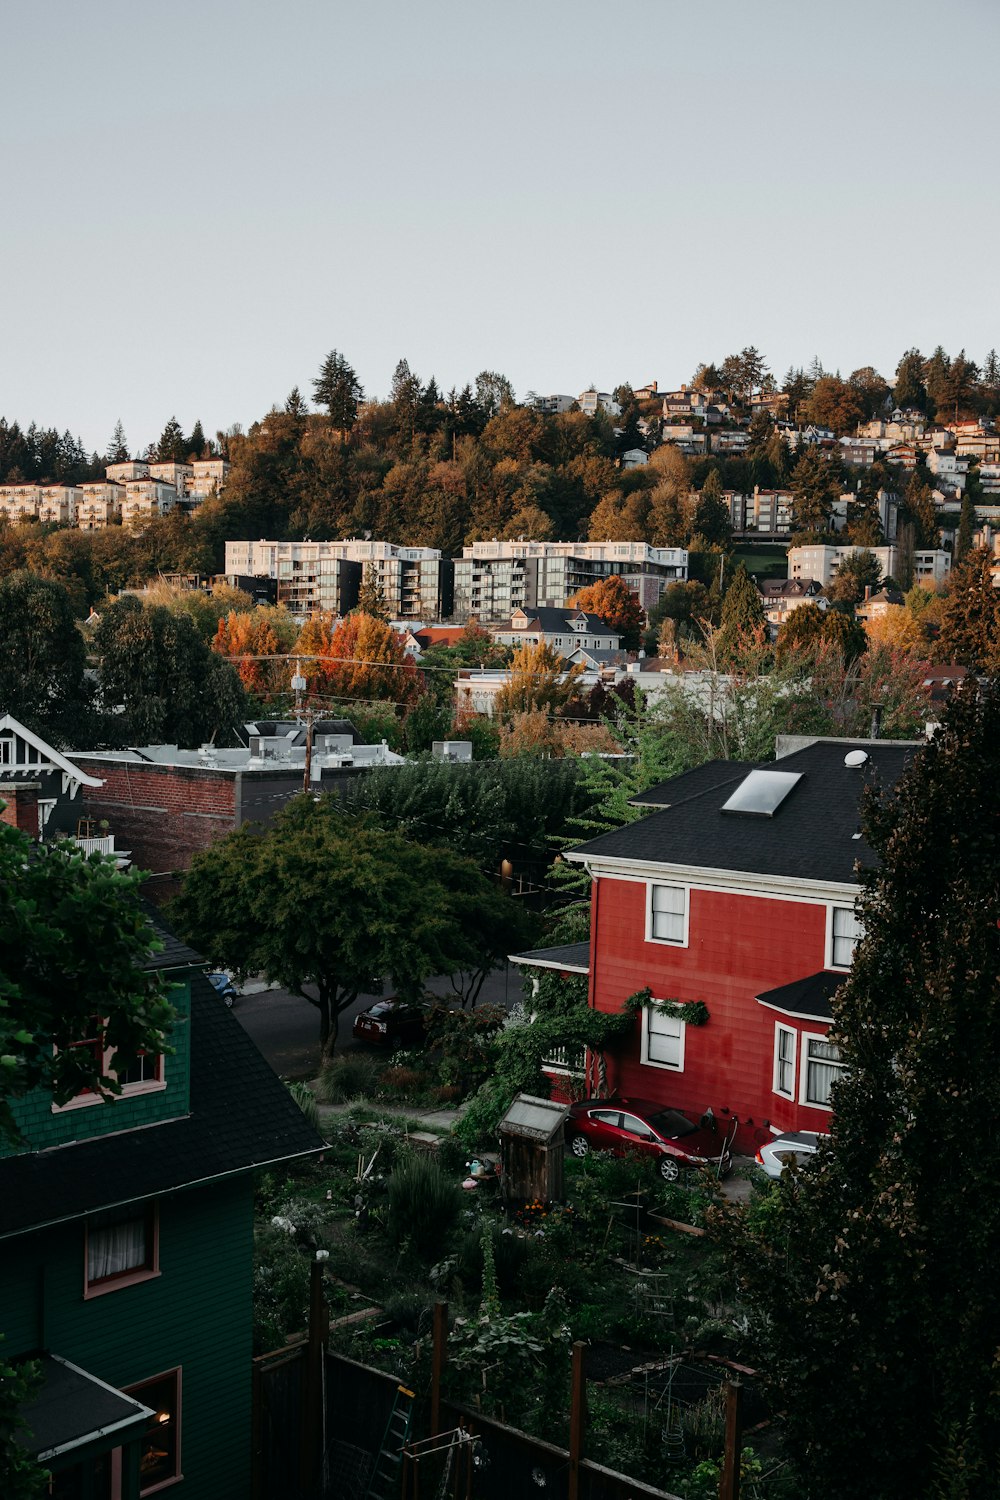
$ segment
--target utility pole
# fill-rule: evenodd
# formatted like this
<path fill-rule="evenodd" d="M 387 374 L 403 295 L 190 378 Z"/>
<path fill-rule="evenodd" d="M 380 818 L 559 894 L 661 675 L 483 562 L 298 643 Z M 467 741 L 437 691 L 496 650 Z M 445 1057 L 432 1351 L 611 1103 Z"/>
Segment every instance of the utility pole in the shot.
<path fill-rule="evenodd" d="M 307 709 L 305 716 L 306 732 L 305 759 L 303 783 L 303 793 L 310 792 L 313 743 L 313 727 L 314 717 L 312 709 Z"/>

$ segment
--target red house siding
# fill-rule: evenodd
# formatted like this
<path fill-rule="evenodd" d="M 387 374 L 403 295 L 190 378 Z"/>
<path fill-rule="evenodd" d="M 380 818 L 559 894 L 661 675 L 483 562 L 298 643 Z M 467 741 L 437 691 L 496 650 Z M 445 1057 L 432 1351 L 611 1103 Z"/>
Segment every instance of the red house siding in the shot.
<path fill-rule="evenodd" d="M 688 947 L 645 941 L 647 884 L 601 877 L 594 885 L 591 1004 L 602 1011 L 618 1012 L 628 996 L 648 986 L 654 998 L 706 1002 L 710 1018 L 703 1027 L 686 1027 L 683 1071 L 641 1064 L 641 1015 L 633 1036 L 608 1056 L 608 1081 L 623 1094 L 663 1100 L 699 1117 L 710 1105 L 724 1130 L 738 1118 L 737 1148 L 750 1150 L 777 1130 L 827 1128 L 829 1111 L 788 1100 L 773 1092 L 775 1021 L 798 1032 L 825 1033 L 824 1023 L 792 1020 L 756 1003 L 756 995 L 826 967 L 826 908 L 825 904 L 696 889 L 689 891 Z"/>

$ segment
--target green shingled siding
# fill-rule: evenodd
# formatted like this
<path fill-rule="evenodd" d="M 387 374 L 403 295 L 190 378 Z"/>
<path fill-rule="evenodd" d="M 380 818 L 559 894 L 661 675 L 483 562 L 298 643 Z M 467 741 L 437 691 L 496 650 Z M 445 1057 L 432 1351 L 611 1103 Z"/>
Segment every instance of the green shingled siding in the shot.
<path fill-rule="evenodd" d="M 14 1115 L 23 1138 L 23 1144 L 0 1141 L 0 1157 L 24 1151 L 41 1150 L 64 1144 L 148 1125 L 187 1114 L 189 1110 L 189 1091 L 190 980 L 186 978 L 169 991 L 169 998 L 177 1013 L 171 1037 L 174 1052 L 164 1057 L 165 1090 L 57 1111 L 53 1111 L 50 1093 L 37 1090 L 13 1104 Z"/>
<path fill-rule="evenodd" d="M 176 1492 L 194 1500 L 246 1500 L 250 1486 L 250 1415 L 252 1339 L 252 1182 L 249 1175 L 160 1199 L 160 1277 L 84 1300 L 84 1229 L 81 1221 L 0 1243 L 0 1323 L 5 1334 L 4 1353 L 14 1354 L 41 1347 L 56 1352 L 120 1389 L 179 1366 L 182 1370 L 182 1465 L 185 1483 Z"/>

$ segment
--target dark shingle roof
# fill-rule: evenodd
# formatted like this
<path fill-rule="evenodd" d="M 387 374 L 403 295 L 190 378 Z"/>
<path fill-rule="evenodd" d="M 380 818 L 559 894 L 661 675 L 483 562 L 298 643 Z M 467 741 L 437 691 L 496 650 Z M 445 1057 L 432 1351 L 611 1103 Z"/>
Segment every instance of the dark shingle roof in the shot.
<path fill-rule="evenodd" d="M 671 806 L 731 781 L 739 781 L 757 763 L 736 761 L 716 760 L 704 764 L 653 786 L 629 799 L 629 804 L 634 807 L 657 808 Z"/>
<path fill-rule="evenodd" d="M 834 994 L 847 978 L 846 972 L 820 971 L 814 974 L 762 993 L 756 997 L 758 1003 L 792 1017 L 812 1019 L 828 1022 L 832 1019 L 831 1001 Z"/>
<path fill-rule="evenodd" d="M 510 961 L 524 966 L 589 973 L 590 942 L 573 943 L 508 955 Z"/>
<path fill-rule="evenodd" d="M 876 856 L 858 834 L 860 797 L 864 786 L 874 782 L 884 789 L 892 788 L 916 748 L 912 743 L 831 741 L 819 740 L 762 768 L 802 773 L 802 780 L 773 817 L 731 814 L 721 810 L 733 790 L 729 780 L 578 847 L 572 854 L 656 864 L 671 864 L 799 879 L 848 883 L 855 880 L 855 864 L 874 866 Z M 843 758 L 853 748 L 864 748 L 869 758 L 861 768 L 846 768 Z"/>
<path fill-rule="evenodd" d="M 147 901 L 143 901 L 143 906 L 158 942 L 163 947 L 156 951 L 151 950 L 143 967 L 147 970 L 164 970 L 204 965 L 206 961 L 199 953 L 180 940 L 165 926 L 157 908 Z"/>
<path fill-rule="evenodd" d="M 535 624 L 545 633 L 562 633 L 573 630 L 569 622 L 582 616 L 586 619 L 586 632 L 592 635 L 620 638 L 620 632 L 614 631 L 594 614 L 587 613 L 571 606 L 561 608 L 549 606 L 525 607 L 523 611 L 528 620 L 528 633 Z M 513 627 L 510 621 L 506 621 L 501 625 L 490 627 L 495 631 L 512 631 Z"/>
<path fill-rule="evenodd" d="M 248 1036 L 202 974 L 192 974 L 190 1114 L 156 1125 L 0 1160 L 0 1237 L 221 1177 L 320 1150 L 323 1143 Z"/>

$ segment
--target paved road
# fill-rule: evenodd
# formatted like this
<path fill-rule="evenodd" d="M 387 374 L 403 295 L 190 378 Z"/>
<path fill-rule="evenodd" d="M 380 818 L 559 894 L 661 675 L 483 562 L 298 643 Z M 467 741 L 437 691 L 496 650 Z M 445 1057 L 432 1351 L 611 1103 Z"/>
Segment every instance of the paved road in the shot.
<path fill-rule="evenodd" d="M 251 991 L 237 1000 L 233 1013 L 277 1073 L 289 1079 L 314 1077 L 319 1067 L 319 1011 L 300 997 L 280 988 L 257 990 L 250 986 Z M 521 971 L 510 966 L 490 974 L 483 988 L 479 1003 L 514 1004 L 522 995 Z M 345 1050 L 361 1045 L 352 1041 L 351 1028 L 355 1016 L 373 1002 L 376 996 L 361 996 L 356 1003 L 340 1016 L 337 1047 Z M 440 977 L 429 982 L 427 988 L 445 998 L 453 994 L 447 977 Z"/>

